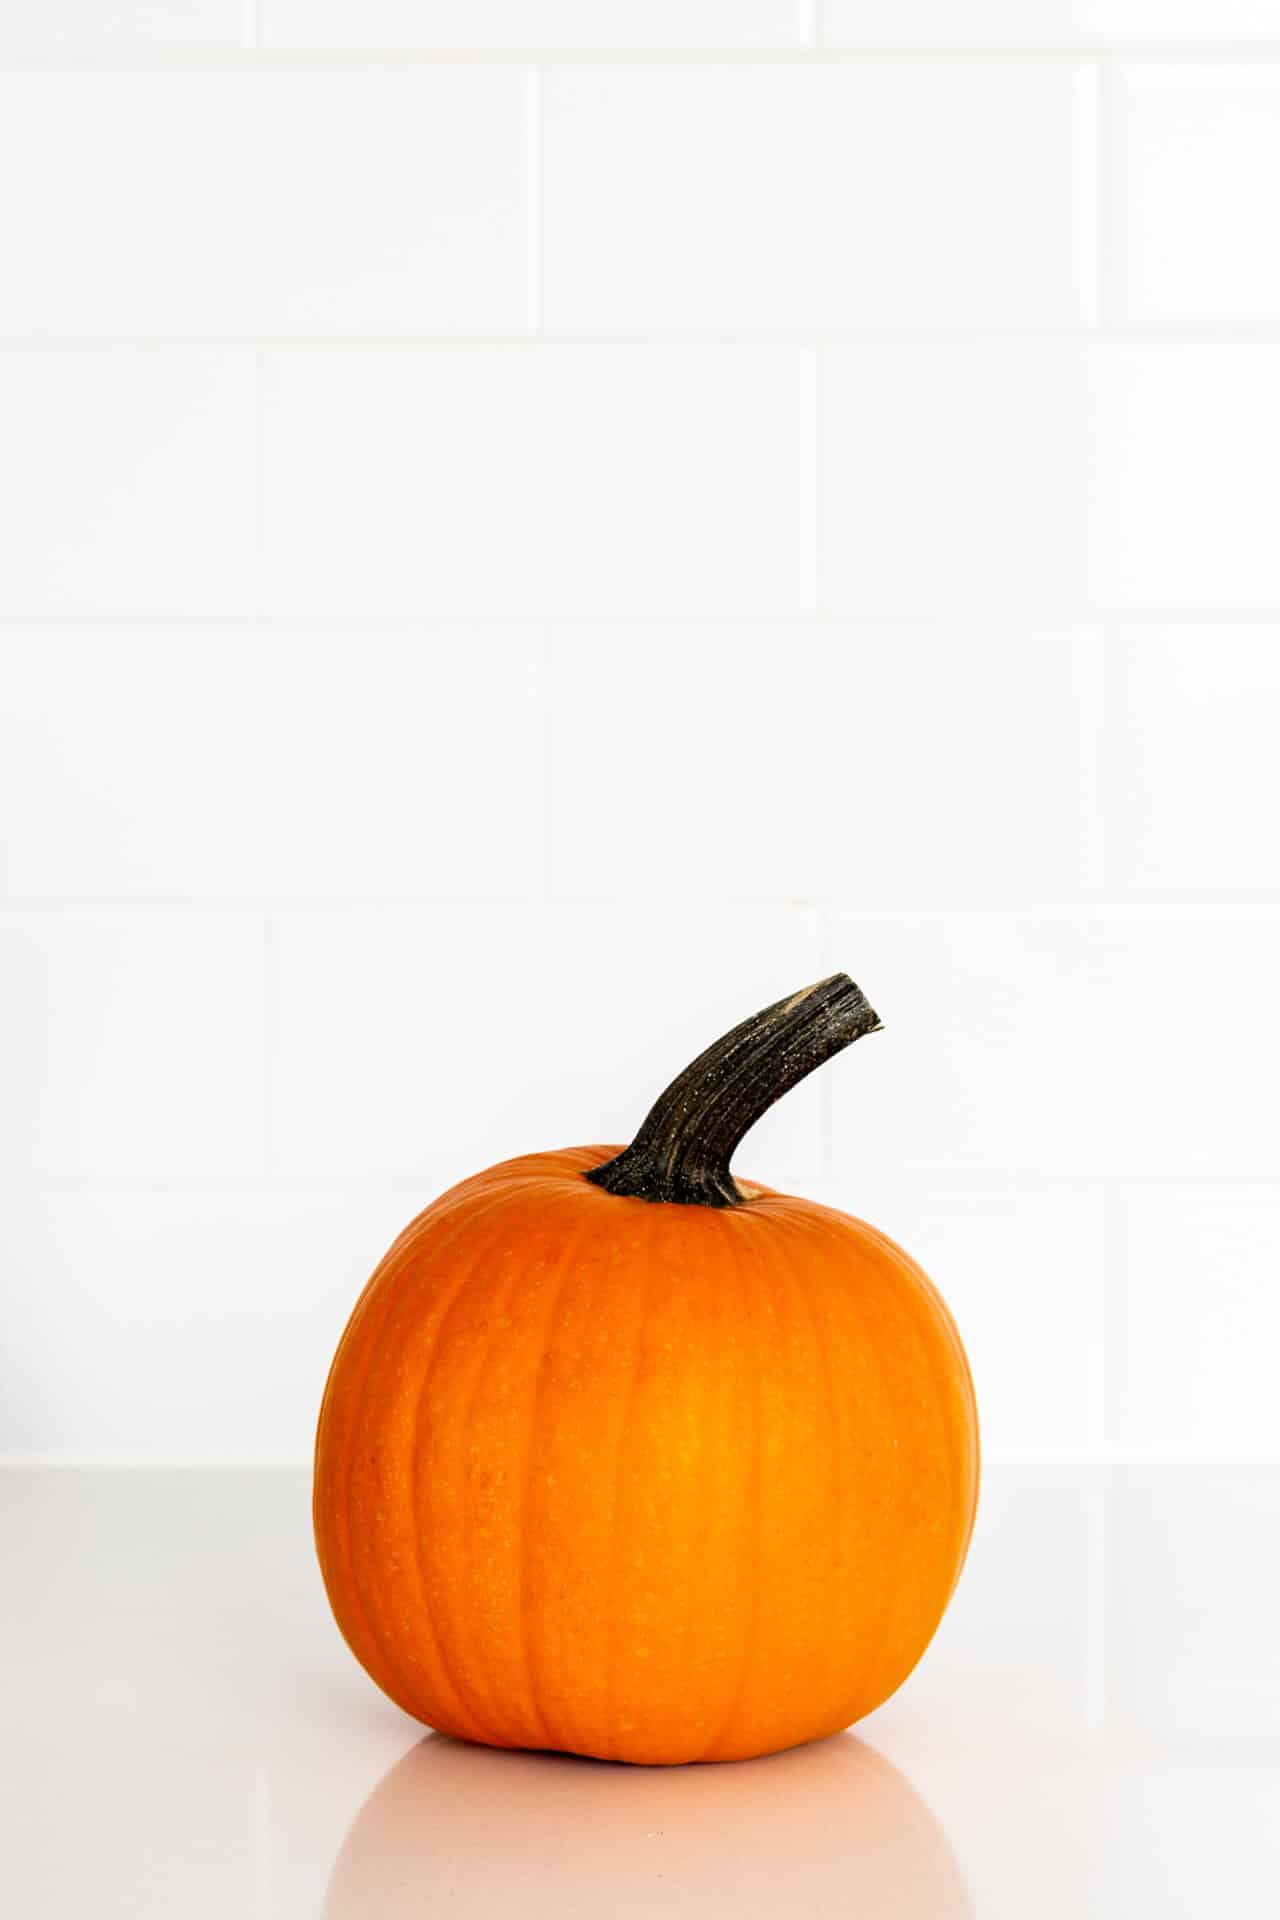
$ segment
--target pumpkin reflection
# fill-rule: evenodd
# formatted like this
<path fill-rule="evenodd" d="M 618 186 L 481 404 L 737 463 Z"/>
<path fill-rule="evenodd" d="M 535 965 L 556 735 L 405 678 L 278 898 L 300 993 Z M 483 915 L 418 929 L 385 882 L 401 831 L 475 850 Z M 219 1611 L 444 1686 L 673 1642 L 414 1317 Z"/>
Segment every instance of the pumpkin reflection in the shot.
<path fill-rule="evenodd" d="M 331 1873 L 324 1920 L 401 1920 L 446 1911 L 453 1916 L 490 1916 L 505 1911 L 558 1916 L 701 1915 L 866 1915 L 868 1920 L 972 1920 L 973 1911 L 958 1865 L 935 1817 L 900 1773 L 867 1743 L 847 1735 L 745 1763 L 674 1769 L 618 1766 L 556 1754 L 500 1753 L 433 1735 L 410 1751 L 383 1779 L 354 1820 Z"/>

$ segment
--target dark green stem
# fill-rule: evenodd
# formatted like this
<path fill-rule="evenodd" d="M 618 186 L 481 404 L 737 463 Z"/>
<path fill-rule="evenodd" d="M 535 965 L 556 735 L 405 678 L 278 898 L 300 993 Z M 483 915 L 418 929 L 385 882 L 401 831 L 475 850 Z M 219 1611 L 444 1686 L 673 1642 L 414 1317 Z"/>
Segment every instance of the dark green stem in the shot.
<path fill-rule="evenodd" d="M 839 973 L 763 1010 L 716 1041 L 675 1079 L 656 1101 L 629 1148 L 584 1177 L 614 1194 L 654 1201 L 724 1207 L 744 1201 L 730 1173 L 730 1161 L 743 1137 L 768 1108 L 812 1071 L 864 1034 L 878 1030 L 882 1024 L 857 985 Z"/>

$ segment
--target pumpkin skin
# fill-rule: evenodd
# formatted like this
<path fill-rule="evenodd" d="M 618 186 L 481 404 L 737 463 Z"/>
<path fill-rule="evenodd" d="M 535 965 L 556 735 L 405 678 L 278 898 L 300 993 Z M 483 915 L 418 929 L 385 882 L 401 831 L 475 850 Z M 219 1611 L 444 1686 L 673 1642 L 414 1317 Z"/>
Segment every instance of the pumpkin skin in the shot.
<path fill-rule="evenodd" d="M 507 1160 L 454 1188 L 419 1215 L 384 1257 L 357 1304 L 330 1371 L 315 1445 L 314 1526 L 321 1569 L 338 1626 L 369 1675 L 405 1711 L 444 1733 L 498 1747 L 547 1748 L 643 1764 L 743 1759 L 823 1737 L 854 1722 L 893 1694 L 921 1657 L 955 1588 L 972 1531 L 979 1485 L 974 1391 L 960 1339 L 942 1299 L 910 1257 L 876 1229 L 832 1209 L 744 1183 L 736 1205 L 662 1203 L 606 1190 L 586 1178 L 621 1152 L 601 1145 Z"/>

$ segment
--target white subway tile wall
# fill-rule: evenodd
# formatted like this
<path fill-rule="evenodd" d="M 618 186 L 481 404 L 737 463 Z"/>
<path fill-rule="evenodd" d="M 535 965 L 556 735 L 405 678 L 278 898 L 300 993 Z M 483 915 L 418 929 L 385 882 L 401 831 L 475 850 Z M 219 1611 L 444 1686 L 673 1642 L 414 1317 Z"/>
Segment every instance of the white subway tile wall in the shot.
<path fill-rule="evenodd" d="M 725 1001 L 726 980 L 745 1009 L 767 1003 L 779 980 L 815 978 L 821 968 L 816 915 L 796 909 L 682 908 L 674 921 L 640 904 L 606 908 L 511 903 L 283 915 L 273 929 L 271 989 L 276 1012 L 269 1071 L 272 1168 L 290 1177 L 412 1177 L 425 1159 L 444 1148 L 459 1160 L 457 1178 L 495 1160 L 544 1147 L 623 1142 L 635 1132 L 653 1094 L 734 1018 Z M 742 1158 L 761 1178 L 801 1186 L 820 1177 L 825 1100 L 821 1085 L 813 1080 L 763 1118 Z"/>
<path fill-rule="evenodd" d="M 824 0 L 820 0 L 828 44 L 835 46 L 941 46 L 950 48 L 1057 47 L 1084 44 L 1100 47 L 1229 43 L 1237 41 L 1280 42 L 1280 0 L 962 0 Z"/>
<path fill-rule="evenodd" d="M 108 6 L 101 0 L 16 0 L 0 9 L 0 55 L 63 55 L 72 60 L 97 54 L 116 55 L 162 50 L 234 51 L 242 45 L 246 18 L 245 0 L 112 0 Z"/>
<path fill-rule="evenodd" d="M 350 336 L 517 332 L 526 320 L 526 84 L 517 68 L 365 67 L 352 68 L 0 73 L 0 250 L 7 278 L 0 327 L 8 338 Z"/>
<path fill-rule="evenodd" d="M 1280 271 L 1271 233 L 1280 150 L 1279 0 L 235 0 L 9 0 L 0 25 L 0 1323 L 9 1365 L 0 1456 L 305 1460 L 327 1359 L 363 1277 L 410 1214 L 477 1165 L 534 1147 L 625 1138 L 669 1074 L 751 1008 L 837 966 L 863 981 L 887 1027 L 769 1114 L 740 1154 L 743 1171 L 877 1220 L 933 1273 L 968 1336 L 990 1458 L 1205 1461 L 1208 1504 L 1225 1461 L 1280 1459 L 1280 1412 L 1265 1366 L 1280 1337 L 1280 996 Z M 1193 1638 L 1119 1664 L 1135 1722 L 1186 1690 L 1230 1735 L 1240 1717 Z M 1122 1483 L 1136 1525 L 1163 1527 L 1158 1481 Z M 1098 1686 L 1079 1648 L 1081 1713 Z"/>
<path fill-rule="evenodd" d="M 5 913 L 0 921 L 4 991 L 0 998 L 0 1054 L 6 1066 L 0 1125 L 6 1176 L 190 1178 L 242 1176 L 260 1171 L 264 1155 L 265 939 L 261 922 L 249 914 L 69 910 Z M 128 1271 L 118 1281 L 128 1291 Z"/>
<path fill-rule="evenodd" d="M 1135 899 L 1229 900 L 1275 898 L 1280 875 L 1277 835 L 1276 747 L 1280 737 L 1280 624 L 1255 622 L 1206 626 L 1189 621 L 1118 629 L 1112 640 L 1108 755 L 1113 756 L 1108 864 L 1114 884 Z"/>
<path fill-rule="evenodd" d="M 0 1222 L 5 1267 L 29 1296 L 29 1307 L 6 1331 L 7 1374 L 17 1403 L 9 1415 L 34 1450 L 57 1455 L 75 1433 L 80 1450 L 108 1460 L 191 1458 L 293 1461 L 300 1434 L 314 1414 L 336 1343 L 370 1266 L 405 1225 L 406 1196 L 393 1190 L 273 1189 L 228 1181 L 217 1188 L 187 1186 L 164 1190 L 95 1187 L 46 1193 L 30 1187 L 10 1197 Z M 149 1430 L 139 1420 L 138 1351 L 145 1352 Z M 442 1160 L 428 1172 L 447 1184 L 453 1169 Z M 192 1381 L 216 1381 L 216 1391 L 192 1392 Z"/>
<path fill-rule="evenodd" d="M 549 327 L 569 332 L 900 327 L 906 331 L 976 325 L 1072 326 L 1086 317 L 1096 265 L 1092 76 L 1069 63 L 1033 61 L 970 66 L 920 59 L 859 63 L 711 66 L 571 66 L 550 72 L 544 88 L 544 314 Z"/>
<path fill-rule="evenodd" d="M 389 351 L 383 347 L 270 351 L 264 355 L 262 406 L 264 596 L 278 612 L 377 614 L 791 613 L 812 611 L 815 599 L 815 350 L 796 345 L 714 347 L 595 345 Z"/>
<path fill-rule="evenodd" d="M 1275 536 L 1280 509 L 1280 342 L 1181 342 L 1099 346 L 1093 359 L 1093 439 L 1090 475 L 1090 589 L 1094 604 L 1126 612 L 1165 606 L 1184 614 L 1221 608 L 1234 613 L 1260 613 L 1280 605 L 1280 540 Z"/>
<path fill-rule="evenodd" d="M 1280 914 L 1274 909 L 1228 909 L 1211 913 L 1120 908 L 1105 913 L 1061 909 L 1051 914 L 830 915 L 825 918 L 827 971 L 845 954 L 876 986 L 876 1005 L 894 1038 L 868 1042 L 854 1068 L 830 1078 L 835 1162 L 851 1169 L 867 1162 L 928 1172 L 1011 1170 L 1028 1179 L 1070 1177 L 1240 1176 L 1280 1179 L 1280 1130 L 1276 1129 L 1274 1064 L 1280 1057 L 1280 999 L 1271 983 L 1280 976 Z"/>
<path fill-rule="evenodd" d="M 23 694 L 0 707 L 0 814 L 8 824 L 0 900 L 290 903 L 541 897 L 544 851 L 543 671 L 526 627 L 438 625 L 429 632 L 377 629 L 358 636 L 331 627 L 158 623 L 102 630 L 80 623 L 52 628 L 13 623 L 1 639 L 9 684 Z M 120 707 L 133 710 L 126 752 L 121 736 Z M 483 741 L 476 740 L 474 715 L 484 714 Z"/>
<path fill-rule="evenodd" d="M 1070 1461 L 1097 1455 L 1104 1442 L 1107 1223 L 1105 1186 L 1099 1182 L 1018 1183 L 1008 1178 L 976 1185 L 958 1176 L 905 1173 L 866 1157 L 841 1161 L 812 1192 L 823 1201 L 872 1222 L 898 1242 L 931 1274 L 940 1276 L 950 1308 L 961 1325 L 979 1404 L 983 1444 L 988 1454 L 1022 1453 L 1038 1461 Z M 1014 1353 L 1022 1355 L 1022 1367 L 1010 1363 Z"/>
<path fill-rule="evenodd" d="M 1118 189 L 1111 210 L 1108 271 L 1115 290 L 1116 316 L 1149 328 L 1280 321 L 1280 250 L 1272 242 L 1280 161 L 1280 66 L 1235 64 L 1146 65 L 1120 71 L 1107 99 Z"/>
<path fill-rule="evenodd" d="M 966 620 L 992 612 L 1036 620 L 1051 608 L 1078 617 L 1088 605 L 1088 528 L 1090 508 L 1091 349 L 1069 338 L 1046 341 L 1014 337 L 938 343 L 872 340 L 821 348 L 820 602 L 830 611 L 871 616 L 914 615 Z"/>
<path fill-rule="evenodd" d="M 121 346 L 56 349 L 34 343 L 0 351 L 0 617 L 178 613 L 195 618 L 251 606 L 256 587 L 257 517 L 255 366 L 253 350 Z M 118 717 L 116 727 L 145 722 L 144 706 Z M 10 679 L 9 698 L 21 691 Z"/>
<path fill-rule="evenodd" d="M 1092 899 L 1101 883 L 1097 782 L 1105 642 L 1099 629 L 1038 630 L 1032 623 L 966 627 L 960 619 L 929 624 L 765 622 L 750 626 L 664 623 L 551 628 L 548 698 L 550 886 L 555 899 L 646 898 L 664 912 L 680 901 L 798 899 L 826 905 L 912 908 L 925 899 L 952 907 Z M 602 651 L 635 665 L 624 713 L 613 712 L 594 670 Z M 728 822 L 712 848 L 696 823 Z M 583 805 L 593 793 L 614 796 L 608 806 Z M 659 777 L 663 766 L 682 770 L 677 784 Z"/>
<path fill-rule="evenodd" d="M 1258 1330 L 1265 1326 L 1280 1269 L 1280 1186 L 1242 1186 L 1226 1191 L 1193 1186 L 1138 1188 L 1125 1195 L 1118 1255 L 1124 1286 L 1117 1288 L 1108 1387 L 1115 1431 L 1127 1449 L 1161 1456 L 1275 1458 L 1278 1452 L 1273 1401 L 1274 1361 Z"/>
<path fill-rule="evenodd" d="M 804 46 L 812 40 L 812 6 L 804 0 L 258 0 L 262 44 L 268 48 L 481 51 L 675 50 L 679 51 L 781 49 Z"/>

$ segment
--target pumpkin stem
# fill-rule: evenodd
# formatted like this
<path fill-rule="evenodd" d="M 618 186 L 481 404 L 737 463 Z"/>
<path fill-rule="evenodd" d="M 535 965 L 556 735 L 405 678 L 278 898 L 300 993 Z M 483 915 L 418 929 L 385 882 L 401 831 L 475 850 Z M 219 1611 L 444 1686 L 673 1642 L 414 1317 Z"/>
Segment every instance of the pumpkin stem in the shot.
<path fill-rule="evenodd" d="M 836 974 L 764 1009 L 716 1041 L 676 1078 L 657 1099 L 630 1146 L 612 1160 L 584 1175 L 613 1194 L 648 1200 L 725 1207 L 745 1200 L 730 1174 L 730 1161 L 742 1138 L 767 1109 L 808 1074 L 861 1036 L 880 1029 L 882 1023 L 858 987 L 844 974 Z"/>

